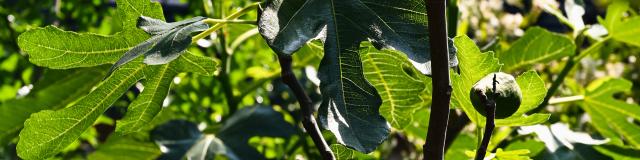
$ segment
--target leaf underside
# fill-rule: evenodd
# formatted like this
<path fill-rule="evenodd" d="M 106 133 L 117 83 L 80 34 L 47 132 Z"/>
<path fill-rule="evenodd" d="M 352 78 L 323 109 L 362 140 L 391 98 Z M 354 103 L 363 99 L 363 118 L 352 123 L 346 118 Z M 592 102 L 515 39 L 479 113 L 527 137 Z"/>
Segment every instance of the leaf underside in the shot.
<path fill-rule="evenodd" d="M 324 127 L 332 131 L 340 143 L 365 153 L 371 152 L 388 136 L 390 129 L 385 119 L 378 113 L 379 107 L 382 103 L 380 96 L 373 86 L 365 79 L 359 52 L 360 42 L 369 41 L 378 49 L 386 48 L 397 50 L 407 55 L 413 66 L 423 74 L 430 75 L 430 57 L 428 44 L 426 8 L 423 1 L 345 0 L 338 1 L 330 0 L 273 0 L 268 1 L 259 18 L 259 31 L 273 50 L 280 55 L 288 56 L 292 54 L 309 41 L 317 38 L 324 42 L 324 56 L 320 65 L 318 75 L 321 82 L 320 86 L 323 100 L 319 113 L 319 118 Z M 452 67 L 457 65 L 455 50 L 451 49 L 450 55 Z"/>

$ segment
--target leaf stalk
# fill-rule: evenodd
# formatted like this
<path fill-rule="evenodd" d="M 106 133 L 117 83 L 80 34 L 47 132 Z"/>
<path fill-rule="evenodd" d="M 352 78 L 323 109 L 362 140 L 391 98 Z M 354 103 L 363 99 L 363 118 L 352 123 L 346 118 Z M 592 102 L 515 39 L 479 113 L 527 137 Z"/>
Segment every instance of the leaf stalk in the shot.
<path fill-rule="evenodd" d="M 302 120 L 302 124 L 304 128 L 310 136 L 318 149 L 325 160 L 335 160 L 334 154 L 325 140 L 318 126 L 314 116 L 314 108 L 311 100 L 304 90 L 302 86 L 298 81 L 295 75 L 292 70 L 292 57 L 278 54 L 278 57 L 282 72 L 281 73 L 282 79 L 285 84 L 293 91 L 296 98 L 297 98 L 301 108 Z"/>

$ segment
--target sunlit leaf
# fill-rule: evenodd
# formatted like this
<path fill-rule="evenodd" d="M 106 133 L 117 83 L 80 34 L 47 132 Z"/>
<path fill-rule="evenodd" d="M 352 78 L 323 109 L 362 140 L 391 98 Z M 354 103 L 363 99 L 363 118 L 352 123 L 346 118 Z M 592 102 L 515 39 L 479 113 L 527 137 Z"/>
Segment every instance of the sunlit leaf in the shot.
<path fill-rule="evenodd" d="M 515 41 L 509 49 L 499 55 L 500 62 L 504 63 L 504 69 L 507 71 L 511 71 L 531 66 L 535 64 L 544 63 L 574 54 L 576 48 L 572 40 L 565 36 L 553 33 L 539 27 L 532 27 L 526 31 L 524 36 Z"/>
<path fill-rule="evenodd" d="M 55 111 L 48 110 L 34 114 L 25 122 L 25 126 L 20 135 L 20 141 L 17 147 L 18 155 L 26 159 L 43 159 L 54 155 L 76 140 L 95 120 L 135 83 L 144 79 L 141 83 L 146 89 L 132 103 L 128 112 L 122 120 L 118 121 L 116 131 L 122 135 L 141 130 L 160 111 L 162 103 L 167 94 L 171 81 L 176 74 L 182 72 L 193 72 L 206 75 L 214 75 L 216 68 L 216 62 L 209 58 L 197 56 L 190 54 L 184 54 L 170 64 L 152 66 L 142 63 L 142 59 L 133 61 L 121 67 L 105 80 L 86 96 L 79 100 L 73 105 L 63 109 Z M 142 30 L 135 28 L 138 17 L 143 15 L 162 18 L 162 13 L 158 3 L 142 0 L 118 0 L 118 11 L 125 30 L 113 36 L 100 36 L 92 34 L 80 34 L 62 31 L 52 27 L 41 29 L 36 29 L 21 35 L 26 43 L 33 44 L 42 44 L 33 46 L 27 45 L 21 45 L 28 55 L 46 57 L 47 61 L 37 64 L 53 68 L 66 68 L 90 66 L 115 62 L 114 57 L 118 57 L 131 46 L 124 46 L 116 51 L 111 48 L 104 49 L 103 45 L 81 44 L 75 43 L 91 43 L 83 41 L 98 41 L 94 37 L 102 37 L 100 41 L 106 44 L 114 43 L 116 47 L 122 41 L 127 44 L 136 44 L 149 37 Z M 57 37 L 61 40 L 52 44 L 49 43 L 50 37 Z M 58 52 L 49 49 L 62 46 L 67 48 Z M 119 34 L 127 35 L 124 37 L 118 37 Z M 93 37 L 85 40 L 81 37 Z M 44 45 L 57 45 L 61 46 L 45 46 Z M 66 55 L 71 53 L 75 55 Z"/>
<path fill-rule="evenodd" d="M 384 50 L 380 51 L 372 47 L 365 47 L 360 50 L 362 54 L 361 58 L 364 68 L 365 77 L 376 89 L 382 98 L 383 102 L 380 108 L 380 112 L 391 125 L 395 128 L 401 129 L 412 122 L 413 117 L 412 115 L 418 108 L 426 106 L 423 99 L 419 95 L 427 88 L 425 81 L 416 76 L 417 72 L 412 68 L 410 63 L 403 54 L 397 51 L 389 50 Z"/>
<path fill-rule="evenodd" d="M 452 105 L 460 108 L 464 111 L 471 121 L 480 126 L 485 126 L 485 117 L 476 111 L 470 101 L 469 93 L 473 85 L 487 74 L 499 71 L 502 66 L 492 52 L 482 53 L 471 39 L 465 36 L 455 37 L 454 42 L 458 51 L 459 59 L 460 74 L 452 73 L 451 77 L 453 86 L 452 101 Z M 495 122 L 496 126 L 512 126 L 531 125 L 544 122 L 548 119 L 549 114 L 542 114 L 524 115 L 527 111 L 532 109 L 539 104 L 544 96 L 537 93 L 530 96 L 524 93 L 540 92 L 541 91 L 545 92 L 544 83 L 535 72 L 527 72 L 515 78 L 523 92 L 523 101 L 521 107 L 515 114 L 508 118 L 504 119 L 497 119 Z"/>
<path fill-rule="evenodd" d="M 640 147 L 640 125 L 628 120 L 630 118 L 636 120 L 640 120 L 640 106 L 636 104 L 632 104 L 621 101 L 614 98 L 614 94 L 622 92 L 629 91 L 632 85 L 630 81 L 624 79 L 606 78 L 601 78 L 589 84 L 586 92 L 584 102 L 581 106 L 589 115 L 591 119 L 591 123 L 602 136 L 610 138 L 613 144 L 624 145 L 623 140 L 629 143 L 630 146 Z"/>

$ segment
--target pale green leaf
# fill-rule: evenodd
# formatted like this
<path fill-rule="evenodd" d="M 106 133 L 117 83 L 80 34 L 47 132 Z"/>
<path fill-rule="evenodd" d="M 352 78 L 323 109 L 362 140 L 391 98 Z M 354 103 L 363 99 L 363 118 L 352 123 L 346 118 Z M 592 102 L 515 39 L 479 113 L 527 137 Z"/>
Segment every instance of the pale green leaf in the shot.
<path fill-rule="evenodd" d="M 482 127 L 485 125 L 485 117 L 475 110 L 470 100 L 469 94 L 471 89 L 474 84 L 488 74 L 499 71 L 502 66 L 492 52 L 482 53 L 471 39 L 465 36 L 459 36 L 454 39 L 454 43 L 458 51 L 458 56 L 460 70 L 460 74 L 452 73 L 451 78 L 453 86 L 452 98 L 451 102 L 453 106 L 461 108 L 464 111 L 471 121 Z M 544 96 L 539 93 L 528 95 L 525 93 L 541 92 L 545 93 L 544 83 L 535 72 L 527 72 L 515 78 L 523 94 L 522 108 L 518 109 L 515 114 L 505 119 L 497 119 L 495 122 L 496 126 L 516 126 L 531 125 L 541 123 L 545 121 L 549 118 L 550 114 L 543 114 L 523 115 L 528 111 L 534 108 L 541 102 Z"/>
<path fill-rule="evenodd" d="M 506 51 L 500 54 L 499 57 L 500 61 L 504 63 L 504 69 L 507 71 L 511 71 L 528 67 L 535 64 L 544 63 L 574 54 L 576 48 L 572 40 L 565 36 L 553 33 L 539 27 L 532 27 L 526 31 L 524 36 L 514 42 L 512 46 Z"/>
<path fill-rule="evenodd" d="M 424 101 L 420 95 L 426 88 L 426 83 L 422 80 L 408 74 L 416 75 L 417 73 L 411 66 L 411 64 L 403 54 L 397 51 L 389 50 L 384 50 L 380 51 L 372 47 L 366 47 L 360 50 L 362 54 L 361 58 L 364 68 L 365 76 L 369 82 L 373 84 L 383 100 L 380 108 L 380 112 L 391 125 L 395 128 L 401 129 L 411 123 L 413 118 L 412 114 L 419 108 L 425 106 Z"/>
<path fill-rule="evenodd" d="M 612 39 L 637 46 L 640 46 L 640 17 L 637 17 L 626 20 L 619 25 L 614 26 L 614 31 L 616 32 L 611 33 L 610 31 L 610 35 L 614 38 Z"/>
<path fill-rule="evenodd" d="M 614 33 L 618 30 L 614 30 L 620 25 L 623 15 L 629 8 L 629 0 L 613 0 L 611 4 L 607 7 L 605 20 L 599 19 L 601 24 L 607 29 L 609 34 L 616 34 Z"/>
<path fill-rule="evenodd" d="M 623 101 L 618 100 L 613 97 L 616 93 L 629 91 L 632 85 L 630 81 L 624 79 L 606 78 L 601 78 L 589 84 L 582 107 L 589 115 L 591 119 L 591 123 L 603 136 L 611 139 L 613 144 L 622 145 L 622 140 L 627 141 L 631 146 L 640 147 L 640 126 L 628 120 L 630 118 L 637 120 L 640 120 L 640 105 L 627 103 Z"/>
<path fill-rule="evenodd" d="M 516 78 L 517 83 L 521 90 L 523 95 L 522 102 L 519 108 L 513 116 L 517 116 L 522 115 L 531 110 L 535 108 L 540 104 L 541 104 L 543 100 L 546 95 L 546 90 L 545 83 L 535 71 L 527 71 Z"/>
<path fill-rule="evenodd" d="M 330 147 L 334 154 L 337 160 L 356 160 L 354 159 L 363 160 L 371 160 L 375 159 L 375 158 L 369 155 L 364 154 L 354 150 L 348 148 L 339 144 L 332 144 Z"/>

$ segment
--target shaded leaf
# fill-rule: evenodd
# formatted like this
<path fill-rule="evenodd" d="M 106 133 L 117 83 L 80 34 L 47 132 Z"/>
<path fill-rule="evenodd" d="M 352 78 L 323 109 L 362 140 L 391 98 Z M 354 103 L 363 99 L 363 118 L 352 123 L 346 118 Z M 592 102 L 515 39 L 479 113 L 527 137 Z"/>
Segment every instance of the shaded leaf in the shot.
<path fill-rule="evenodd" d="M 620 146 L 610 145 L 599 145 L 601 146 L 597 146 L 593 147 L 599 152 L 605 155 L 609 156 L 615 160 L 636 160 L 640 159 L 640 150 L 631 148 L 631 147 Z"/>
<path fill-rule="evenodd" d="M 528 67 L 540 63 L 544 63 L 574 54 L 576 48 L 572 40 L 562 35 L 556 34 L 539 27 L 532 27 L 526 31 L 524 36 L 514 42 L 512 46 L 506 51 L 500 54 L 499 57 L 500 61 L 504 63 L 504 69 L 507 71 L 511 71 Z"/>
<path fill-rule="evenodd" d="M 27 97 L 6 102 L 0 105 L 0 117 L 4 117 L 0 124 L 0 144 L 4 145 L 14 137 L 22 129 L 24 121 L 28 119 L 31 114 L 42 110 L 51 109 L 57 109 L 62 108 L 79 97 L 89 92 L 91 88 L 101 80 L 105 68 L 100 69 L 94 68 L 87 68 L 83 69 L 63 70 L 48 70 L 40 81 L 34 85 L 35 87 Z"/>
<path fill-rule="evenodd" d="M 203 135 L 198 128 L 197 124 L 184 120 L 172 120 L 168 122 L 158 126 L 151 131 L 151 138 L 160 146 L 167 149 L 158 159 L 164 160 L 181 159 L 189 150 Z"/>
<path fill-rule="evenodd" d="M 108 138 L 106 142 L 102 144 L 97 148 L 95 152 L 91 153 L 87 158 L 90 160 L 149 160 L 156 159 L 161 153 L 159 147 L 155 144 L 151 142 L 144 141 L 130 137 L 124 137 L 112 136 Z"/>
<path fill-rule="evenodd" d="M 278 137 L 288 138 L 296 132 L 294 127 L 286 122 L 281 113 L 274 111 L 272 107 L 266 106 L 260 106 L 258 107 L 246 107 L 240 110 L 239 110 L 227 119 L 225 123 L 217 134 L 216 134 L 233 153 L 237 153 L 237 157 L 241 159 L 264 159 L 264 156 L 260 154 L 257 150 L 250 146 L 248 142 L 250 138 L 255 136 Z"/>

